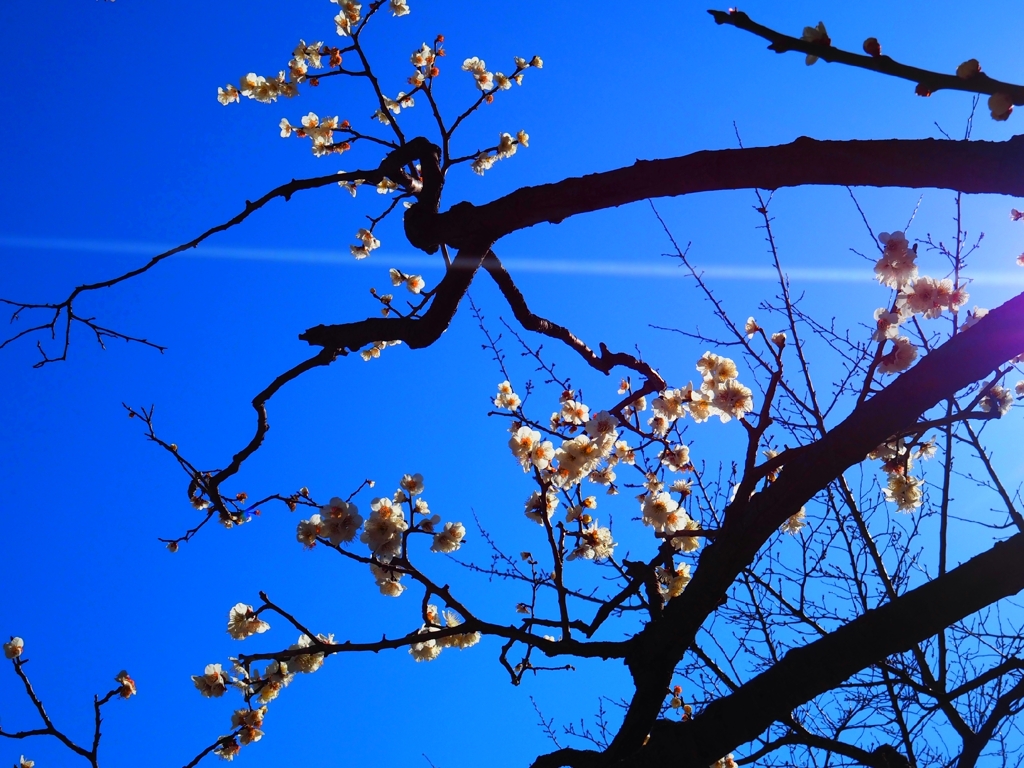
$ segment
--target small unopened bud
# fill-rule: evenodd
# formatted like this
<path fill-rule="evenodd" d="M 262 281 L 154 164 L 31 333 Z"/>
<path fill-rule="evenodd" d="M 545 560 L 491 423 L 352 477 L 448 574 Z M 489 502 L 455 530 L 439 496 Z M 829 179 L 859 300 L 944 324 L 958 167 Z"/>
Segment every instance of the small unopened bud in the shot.
<path fill-rule="evenodd" d="M 873 57 L 877 57 L 881 55 L 881 47 L 879 41 L 874 37 L 869 37 L 864 41 L 863 46 L 864 52 Z"/>
<path fill-rule="evenodd" d="M 781 349 L 786 345 L 787 337 L 784 332 L 779 332 L 771 335 L 771 339 L 774 344 Z"/>
<path fill-rule="evenodd" d="M 179 546 L 177 542 L 172 541 L 167 543 L 166 547 L 169 552 L 175 553 L 179 550 Z"/>

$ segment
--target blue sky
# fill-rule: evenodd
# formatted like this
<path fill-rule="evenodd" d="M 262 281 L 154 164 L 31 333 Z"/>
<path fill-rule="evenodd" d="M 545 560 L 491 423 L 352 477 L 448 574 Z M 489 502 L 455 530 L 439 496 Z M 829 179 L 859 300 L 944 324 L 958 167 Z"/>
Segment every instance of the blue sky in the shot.
<path fill-rule="evenodd" d="M 25 341 L 0 351 L 0 556 L 7 578 L 0 604 L 0 635 L 25 637 L 32 678 L 56 722 L 84 739 L 91 697 L 126 667 L 140 684 L 139 698 L 107 709 L 102 766 L 181 765 L 222 732 L 237 699 L 201 700 L 188 678 L 241 648 L 223 632 L 228 607 L 264 591 L 323 631 L 359 641 L 418 627 L 418 597 L 395 601 L 379 596 L 366 572 L 294 543 L 296 516 L 276 507 L 239 531 L 209 530 L 172 557 L 155 539 L 180 534 L 194 522 L 181 473 L 125 416 L 120 403 L 155 407 L 158 433 L 203 467 L 221 467 L 252 433 L 251 396 L 311 351 L 295 337 L 311 325 L 356 319 L 377 312 L 368 288 L 388 289 L 387 267 L 417 268 L 432 286 L 442 271 L 404 243 L 397 217 L 380 228 L 382 248 L 358 265 L 346 254 L 354 232 L 381 205 L 376 195 L 328 188 L 270 204 L 241 226 L 129 283 L 84 298 L 81 310 L 126 333 L 167 346 L 167 353 L 111 341 L 105 351 L 79 330 L 68 361 L 34 370 L 35 344 Z M 327 0 L 146 3 L 39 0 L 0 7 L 0 58 L 8 75 L 0 221 L 1 296 L 32 302 L 58 299 L 79 283 L 113 276 L 235 214 L 244 202 L 289 179 L 377 164 L 373 153 L 317 160 L 303 141 L 279 139 L 276 124 L 312 111 L 364 122 L 373 108 L 364 90 L 331 82 L 287 102 L 220 106 L 215 89 L 251 71 L 269 75 L 283 67 L 299 37 L 337 44 Z M 528 130 L 531 145 L 480 178 L 462 167 L 447 182 L 445 203 L 491 200 L 519 187 L 686 152 L 735 146 L 734 121 L 748 146 L 797 138 L 915 138 L 962 133 L 971 100 L 961 93 L 915 98 L 912 84 L 764 51 L 763 40 L 714 24 L 700 3 L 570 4 L 502 10 L 468 1 L 413 0 L 409 17 L 378 19 L 365 36 L 387 91 L 406 90 L 409 52 L 443 32 L 449 54 L 435 88 L 452 111 L 475 97 L 472 79 L 456 65 L 474 54 L 496 69 L 539 53 L 546 65 L 467 123 L 460 138 L 466 152 L 493 144 L 501 131 Z M 255 496 L 308 486 L 318 499 L 347 494 L 368 477 L 389 494 L 404 472 L 423 472 L 431 509 L 468 524 L 474 511 L 514 552 L 527 546 L 520 505 L 530 489 L 507 453 L 504 424 L 486 416 L 500 373 L 480 347 L 483 337 L 464 305 L 450 331 L 430 350 L 391 349 L 369 365 L 352 356 L 291 385 L 271 403 L 271 435 L 233 487 Z M 455 768 L 501 752 L 503 763 L 521 765 L 548 748 L 529 697 L 561 724 L 593 717 L 598 696 L 628 696 L 621 665 L 581 665 L 576 673 L 553 673 L 512 690 L 496 662 L 497 644 L 489 643 L 418 666 L 403 651 L 328 660 L 323 672 L 296 681 L 272 708 L 264 741 L 240 758 L 253 766 L 308 761 L 330 766 L 366 762 Z M 686 382 L 703 347 L 648 326 L 713 327 L 708 307 L 663 254 L 669 246 L 645 204 L 519 232 L 496 245 L 536 312 L 569 325 L 590 343 L 643 351 L 671 381 Z M 743 8 L 756 20 L 793 34 L 822 19 L 837 45 L 854 49 L 871 34 L 899 60 L 945 71 L 974 56 L 991 75 L 1020 83 L 1022 18 L 1010 4 L 753 2 Z M 873 247 L 844 189 L 781 191 L 773 204 L 782 257 L 809 308 L 858 324 L 886 299 L 859 256 Z M 739 318 L 775 292 L 750 190 L 658 202 L 659 210 Z M 993 307 L 1022 289 L 1013 259 L 1024 249 L 1024 231 L 1007 220 L 1012 200 L 983 196 L 965 201 L 967 227 L 986 234 L 970 303 Z M 902 228 L 922 193 L 858 191 L 875 231 Z M 910 235 L 951 237 L 952 194 L 927 190 Z M 551 341 L 544 349 L 596 405 L 614 403 L 615 381 L 589 374 Z M 466 592 L 504 622 L 521 596 L 507 584 L 467 581 Z M 0 673 L 0 716 L 6 729 L 36 724 L 8 669 Z M 73 764 L 54 742 L 0 742 L 0 765 L 25 752 L 41 766 Z M 470 291 L 495 331 L 510 313 L 493 287 L 484 279 Z M 722 429 L 701 448 L 709 461 L 727 460 L 738 433 Z M 1006 140 L 1020 122 L 994 123 L 982 111 L 975 137 Z M 509 338 L 505 343 L 514 377 L 537 378 Z M 284 627 L 252 642 L 272 649 L 295 641 Z M 486 546 L 473 531 L 464 554 L 486 562 Z M 456 566 L 438 561 L 438 578 L 467 579 Z"/>

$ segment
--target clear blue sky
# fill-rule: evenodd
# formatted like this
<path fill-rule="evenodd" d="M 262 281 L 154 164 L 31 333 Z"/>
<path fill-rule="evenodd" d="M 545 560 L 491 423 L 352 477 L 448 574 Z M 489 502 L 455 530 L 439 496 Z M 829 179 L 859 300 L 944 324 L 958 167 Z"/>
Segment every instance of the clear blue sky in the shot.
<path fill-rule="evenodd" d="M 30 672 L 55 721 L 85 739 L 92 693 L 106 691 L 122 667 L 138 680 L 139 699 L 107 708 L 102 766 L 181 765 L 222 732 L 238 699 L 203 700 L 188 677 L 242 649 L 223 632 L 228 608 L 265 590 L 318 630 L 357 641 L 418 627 L 418 596 L 382 598 L 367 574 L 324 551 L 305 552 L 293 539 L 297 516 L 275 506 L 239 531 L 209 530 L 172 557 L 155 539 L 183 533 L 196 519 L 186 501 L 184 476 L 124 415 L 120 403 L 155 407 L 159 433 L 201 467 L 220 467 L 252 434 L 251 396 L 311 350 L 295 337 L 310 325 L 362 318 L 377 311 L 367 288 L 388 288 L 387 267 L 418 263 L 395 219 L 381 229 L 382 248 L 358 266 L 346 253 L 353 234 L 382 198 L 328 188 L 269 205 L 236 229 L 124 286 L 83 298 L 81 310 L 123 331 L 168 346 L 167 353 L 111 342 L 105 352 L 79 330 L 68 362 L 34 370 L 35 345 L 24 342 L 0 351 L 0 557 L 6 578 L 0 601 L 0 635 L 25 637 Z M 251 71 L 269 75 L 283 67 L 298 39 L 337 41 L 327 0 L 184 2 L 39 0 L 0 7 L 0 60 L 7 75 L 0 216 L 0 295 L 27 301 L 55 301 L 81 282 L 111 277 L 139 264 L 159 246 L 187 240 L 287 179 L 377 164 L 372 153 L 316 160 L 303 141 L 279 139 L 276 125 L 312 110 L 365 124 L 372 107 L 365 91 L 330 81 L 290 102 L 220 106 L 215 89 Z M 479 178 L 462 168 L 445 187 L 446 203 L 491 200 L 516 188 L 654 158 L 735 145 L 734 120 L 748 146 L 815 138 L 915 138 L 962 133 L 971 100 L 963 94 L 915 98 L 912 84 L 764 51 L 764 41 L 714 24 L 699 2 L 494 7 L 466 0 L 412 0 L 409 17 L 379 19 L 365 35 L 388 92 L 405 91 L 409 52 L 443 32 L 449 54 L 436 87 L 453 109 L 476 94 L 459 62 L 475 54 L 497 69 L 539 53 L 546 63 L 462 130 L 463 150 L 492 145 L 500 131 L 528 130 L 531 146 Z M 530 546 L 520 507 L 529 489 L 508 454 L 503 423 L 485 417 L 499 374 L 465 305 L 450 331 L 429 351 L 392 350 L 369 365 L 352 356 L 291 385 L 271 403 L 271 436 L 234 487 L 254 496 L 308 486 L 318 498 L 347 494 L 368 476 L 389 494 L 403 472 L 423 472 L 431 508 L 469 525 L 474 510 L 513 552 Z M 241 756 L 246 765 L 425 765 L 448 768 L 488 761 L 521 766 L 548 748 L 529 697 L 561 725 L 594 715 L 597 695 L 628 696 L 621 665 L 583 665 L 511 688 L 496 662 L 497 643 L 416 665 L 404 651 L 329 659 L 322 672 L 296 681 L 271 708 L 264 741 Z M 518 233 L 497 245 L 536 311 L 571 325 L 587 342 L 643 351 L 670 380 L 686 383 L 703 348 L 647 326 L 712 327 L 713 320 L 688 281 L 665 271 L 667 242 L 645 204 Z M 791 33 L 824 19 L 836 45 L 855 49 L 871 34 L 899 60 L 947 72 L 974 56 L 992 76 L 1020 83 L 1023 19 L 1012 3 L 811 3 L 744 5 L 754 19 Z M 782 255 L 811 306 L 847 322 L 866 322 L 884 296 L 852 249 L 873 248 L 843 189 L 780 192 L 774 207 Z M 714 284 L 736 315 L 745 319 L 775 287 L 755 272 L 768 264 L 749 190 L 658 203 L 674 231 L 701 267 L 734 272 Z M 1013 276 L 1024 233 L 1007 220 L 1012 200 L 980 196 L 966 201 L 967 227 L 987 234 L 976 270 Z M 914 191 L 862 192 L 862 201 L 876 231 L 902 228 L 920 196 Z M 927 191 L 911 235 L 950 238 L 951 193 Z M 595 405 L 612 403 L 616 381 L 589 375 L 551 341 L 544 347 Z M 518 594 L 506 585 L 475 581 L 464 588 L 496 620 L 511 621 Z M 0 716 L 6 729 L 36 726 L 7 666 L 0 670 Z M 0 742 L 0 765 L 24 753 L 44 767 L 75 763 L 55 742 Z M 971 303 L 992 307 L 1022 289 L 1003 277 L 976 284 Z M 495 331 L 509 311 L 483 279 L 471 291 Z M 997 125 L 982 112 L 974 136 L 1004 140 L 1020 127 L 1023 114 Z M 727 460 L 736 435 L 723 428 L 699 449 L 708 461 Z M 296 640 L 280 620 L 274 632 L 246 644 L 271 649 Z M 464 555 L 485 562 L 489 554 L 472 526 Z M 535 376 L 506 342 L 517 381 Z M 624 524 L 635 512 L 625 494 L 612 512 Z M 438 557 L 438 579 L 466 577 Z M 819 273 L 863 268 L 862 280 Z M 417 266 L 432 286 L 441 270 Z"/>

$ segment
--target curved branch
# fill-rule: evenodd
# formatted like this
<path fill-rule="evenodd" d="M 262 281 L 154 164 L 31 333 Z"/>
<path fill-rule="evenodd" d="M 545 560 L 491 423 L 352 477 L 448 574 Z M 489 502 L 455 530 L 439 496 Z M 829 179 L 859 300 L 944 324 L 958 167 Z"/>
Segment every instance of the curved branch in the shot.
<path fill-rule="evenodd" d="M 1016 105 L 1024 104 L 1024 86 L 1000 81 L 992 78 L 980 71 L 972 77 L 965 78 L 902 64 L 885 55 L 872 56 L 859 54 L 785 35 L 755 22 L 744 12 L 733 9 L 727 12 L 708 10 L 718 25 L 728 25 L 747 31 L 770 41 L 769 49 L 778 53 L 796 51 L 817 57 L 825 61 L 839 63 L 910 81 L 921 85 L 925 92 L 918 94 L 926 96 L 938 90 L 953 90 L 990 95 L 1001 93 L 1008 94 Z"/>
<path fill-rule="evenodd" d="M 300 334 L 299 338 L 314 346 L 320 346 L 338 353 L 357 350 L 367 345 L 380 341 L 402 341 L 412 348 L 424 348 L 435 342 L 447 328 L 459 304 L 489 249 L 488 245 L 467 248 L 460 251 L 436 289 L 430 306 L 421 318 L 370 318 L 360 321 L 334 325 L 318 325 Z"/>
<path fill-rule="evenodd" d="M 897 432 L 912 425 L 925 411 L 993 371 L 1008 360 L 1024 352 L 1024 293 L 1002 305 L 966 333 L 959 334 L 923 358 L 918 364 L 879 393 L 859 405 L 843 422 L 804 450 L 797 465 L 787 464 L 774 484 L 747 500 L 739 499 L 726 508 L 725 522 L 715 542 L 704 550 L 687 591 L 669 603 L 660 621 L 648 624 L 633 640 L 634 647 L 626 659 L 637 689 L 620 730 L 609 750 L 615 758 L 625 758 L 641 747 L 657 716 L 674 667 L 692 643 L 701 624 L 718 606 L 729 587 L 781 524 L 850 466 L 863 461 L 866 454 Z"/>
<path fill-rule="evenodd" d="M 773 189 L 810 185 L 860 186 L 951 189 L 967 193 L 988 193 L 1024 196 L 1024 135 L 1003 142 L 922 140 L 819 141 L 802 136 L 789 144 L 755 148 L 703 151 L 675 158 L 637 162 L 632 166 L 518 190 L 480 207 L 461 202 L 442 214 L 419 221 L 414 244 L 443 243 L 459 248 L 465 242 L 492 242 L 515 231 L 543 223 L 558 223 L 574 215 L 610 208 L 650 198 L 684 195 L 700 192 L 752 188 Z"/>

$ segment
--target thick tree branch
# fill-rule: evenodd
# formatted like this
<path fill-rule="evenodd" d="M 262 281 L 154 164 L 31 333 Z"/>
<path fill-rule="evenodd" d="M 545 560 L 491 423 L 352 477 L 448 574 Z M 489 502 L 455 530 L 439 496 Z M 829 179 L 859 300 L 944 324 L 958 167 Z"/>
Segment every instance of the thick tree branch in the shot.
<path fill-rule="evenodd" d="M 1024 589 L 1024 534 L 1018 534 L 945 574 L 885 605 L 867 613 L 818 640 L 787 653 L 777 664 L 730 694 L 714 702 L 691 722 L 679 723 L 666 721 L 654 732 L 648 745 L 622 765 L 639 766 L 706 766 L 742 743 L 752 740 L 776 720 L 783 718 L 794 708 L 841 683 L 860 670 L 891 655 L 904 652 L 943 629 L 989 605 Z M 1015 687 L 1013 696 L 1022 695 Z"/>
<path fill-rule="evenodd" d="M 669 603 L 660 621 L 650 623 L 632 641 L 634 648 L 626 658 L 637 688 L 621 729 L 608 751 L 618 760 L 640 748 L 657 716 L 674 667 L 692 643 L 701 624 L 718 606 L 732 583 L 779 526 L 848 467 L 864 460 L 866 454 L 897 432 L 912 425 L 925 411 L 993 371 L 1013 357 L 1024 352 L 1024 293 L 993 311 L 968 332 L 960 334 L 929 354 L 884 390 L 858 406 L 848 418 L 804 451 L 798 466 L 786 465 L 775 484 L 748 500 L 738 499 L 726 509 L 725 523 L 717 539 L 704 550 L 687 591 Z"/>
<path fill-rule="evenodd" d="M 650 198 L 676 196 L 700 192 L 751 188 L 772 189 L 811 185 L 824 185 L 953 189 L 968 193 L 988 193 L 1024 196 L 1024 135 L 1002 142 L 923 140 L 823 141 L 802 137 L 789 144 L 768 147 L 703 151 L 676 158 L 637 162 L 632 166 L 543 185 L 523 188 L 482 206 L 462 202 L 436 217 L 426 217 L 417 222 L 416 245 L 447 243 L 455 248 L 470 242 L 492 242 L 515 231 L 543 223 L 558 223 L 574 215 L 610 208 Z"/>

